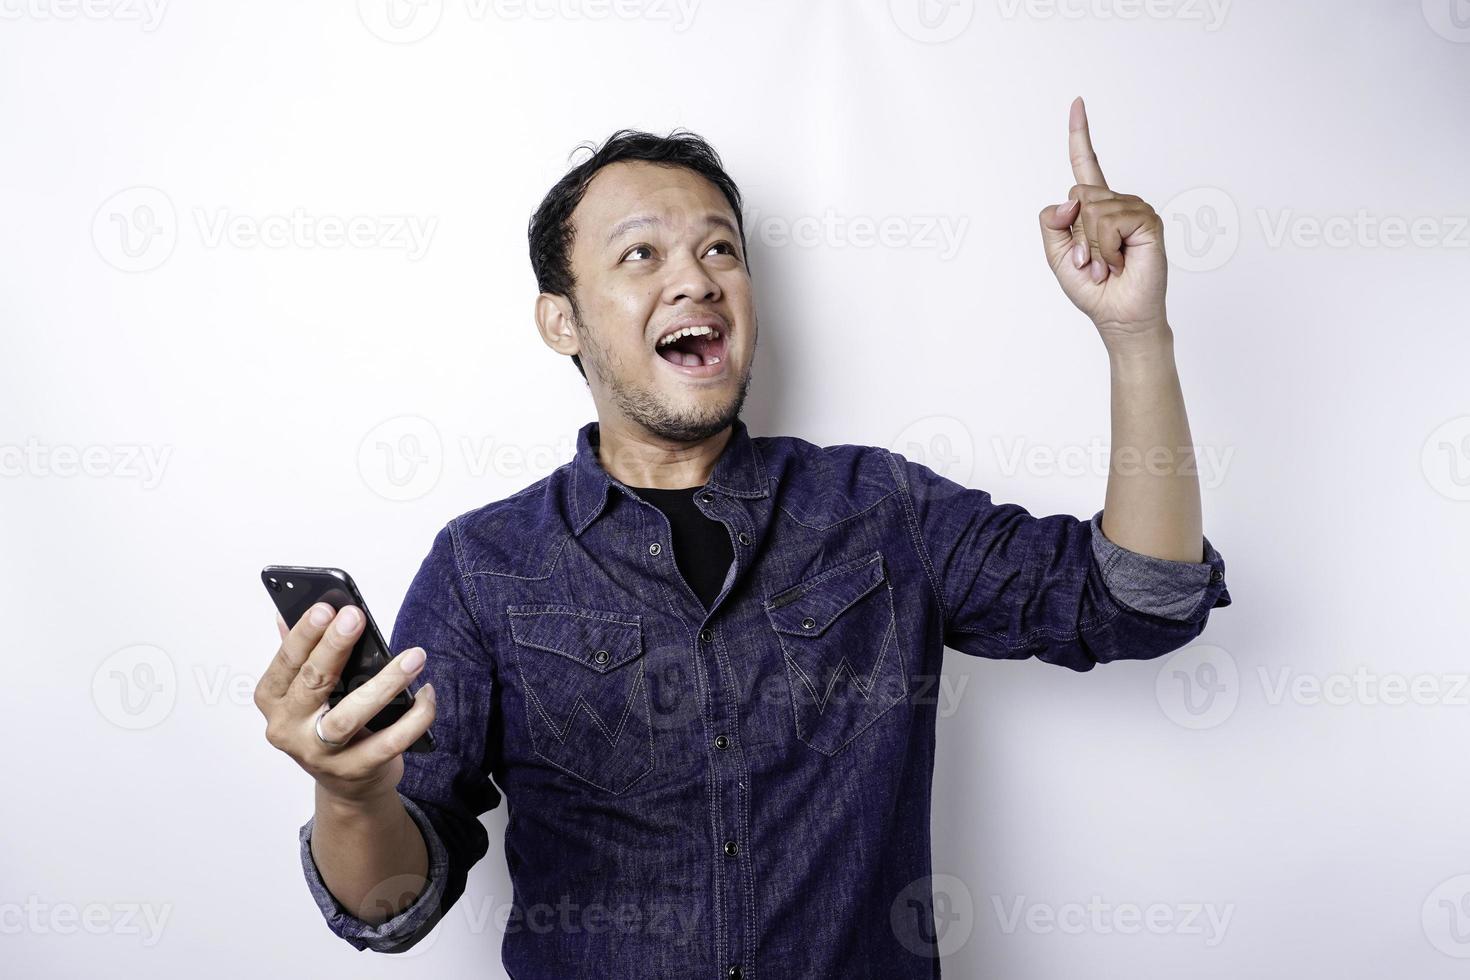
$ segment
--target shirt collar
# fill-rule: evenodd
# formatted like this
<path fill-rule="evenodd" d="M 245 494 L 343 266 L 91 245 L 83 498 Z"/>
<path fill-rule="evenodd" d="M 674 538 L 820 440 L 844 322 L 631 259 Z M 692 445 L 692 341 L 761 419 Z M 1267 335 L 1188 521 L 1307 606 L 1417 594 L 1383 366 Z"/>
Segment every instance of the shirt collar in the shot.
<path fill-rule="evenodd" d="M 617 485 L 632 495 L 626 484 L 607 473 L 597 455 L 599 424 L 594 420 L 581 427 L 578 433 L 576 454 L 570 465 L 570 514 L 577 536 L 600 514 L 606 503 L 609 486 Z M 764 462 L 743 421 L 737 418 L 732 423 L 731 434 L 705 486 L 709 490 L 745 499 L 769 496 L 768 477 Z"/>

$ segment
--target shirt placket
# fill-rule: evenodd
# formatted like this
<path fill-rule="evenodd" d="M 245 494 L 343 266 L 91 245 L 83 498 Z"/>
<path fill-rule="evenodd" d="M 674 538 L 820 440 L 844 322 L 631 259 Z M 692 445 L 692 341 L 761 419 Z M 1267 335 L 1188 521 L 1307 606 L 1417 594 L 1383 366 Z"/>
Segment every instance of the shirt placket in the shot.
<path fill-rule="evenodd" d="M 668 518 L 659 509 L 631 493 L 641 535 L 639 546 L 650 575 L 661 582 L 677 616 L 694 625 L 692 659 L 707 697 L 699 698 L 710 777 L 709 813 L 711 834 L 717 852 L 713 856 L 715 943 L 722 980 L 748 980 L 755 975 L 751 962 L 755 886 L 748 848 L 750 839 L 750 779 L 741 739 L 739 685 L 728 656 L 728 649 L 721 627 L 721 612 L 754 561 L 755 529 L 746 505 L 709 488 L 699 492 L 695 500 L 702 513 L 724 524 L 732 536 L 733 572 L 707 612 L 677 567 Z"/>

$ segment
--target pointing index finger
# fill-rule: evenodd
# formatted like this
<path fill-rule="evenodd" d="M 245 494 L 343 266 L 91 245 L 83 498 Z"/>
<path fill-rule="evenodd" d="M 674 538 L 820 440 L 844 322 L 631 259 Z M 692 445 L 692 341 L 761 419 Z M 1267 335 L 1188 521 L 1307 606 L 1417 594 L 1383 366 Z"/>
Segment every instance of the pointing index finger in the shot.
<path fill-rule="evenodd" d="M 1079 184 L 1089 184 L 1107 187 L 1106 180 L 1100 168 L 1091 140 L 1085 106 L 1080 96 L 1071 104 L 1069 123 L 1069 153 L 1075 181 Z"/>

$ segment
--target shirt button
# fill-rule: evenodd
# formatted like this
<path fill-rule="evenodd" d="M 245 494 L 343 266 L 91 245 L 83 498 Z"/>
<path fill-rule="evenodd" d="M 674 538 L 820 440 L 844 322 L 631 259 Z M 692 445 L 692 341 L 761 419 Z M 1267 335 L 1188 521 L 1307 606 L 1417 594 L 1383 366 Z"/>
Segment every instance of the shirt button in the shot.
<path fill-rule="evenodd" d="M 742 531 L 738 534 L 737 538 L 740 544 L 748 546 L 751 542 L 750 536 L 746 532 Z"/>
<path fill-rule="evenodd" d="M 1223 577 L 1223 572 L 1217 568 L 1212 570 L 1210 577 L 1210 582 L 1219 582 Z"/>
<path fill-rule="evenodd" d="M 712 630 L 708 628 L 704 628 L 700 630 L 699 635 L 700 640 L 707 643 L 712 641 L 714 635 Z"/>
<path fill-rule="evenodd" d="M 657 542 L 649 544 L 648 551 L 650 555 L 657 556 L 661 550 L 661 545 Z"/>
<path fill-rule="evenodd" d="M 701 495 L 702 500 L 707 503 L 712 502 L 714 498 L 712 494 L 706 492 Z"/>
<path fill-rule="evenodd" d="M 723 847 L 725 855 L 734 856 L 737 852 L 737 843 L 732 840 L 724 843 Z"/>
<path fill-rule="evenodd" d="M 815 627 L 815 620 L 811 617 L 807 617 L 802 620 L 802 627 L 809 630 Z"/>
<path fill-rule="evenodd" d="M 608 651 L 604 649 L 599 649 L 594 654 L 593 658 L 596 663 L 600 665 L 605 664 L 609 661 L 610 657 Z"/>
<path fill-rule="evenodd" d="M 727 749 L 730 743 L 728 736 L 722 733 L 716 736 L 714 740 L 714 745 L 720 749 Z"/>
<path fill-rule="evenodd" d="M 743 972 L 739 965 L 732 965 L 727 970 L 727 977 L 731 980 L 742 980 Z"/>

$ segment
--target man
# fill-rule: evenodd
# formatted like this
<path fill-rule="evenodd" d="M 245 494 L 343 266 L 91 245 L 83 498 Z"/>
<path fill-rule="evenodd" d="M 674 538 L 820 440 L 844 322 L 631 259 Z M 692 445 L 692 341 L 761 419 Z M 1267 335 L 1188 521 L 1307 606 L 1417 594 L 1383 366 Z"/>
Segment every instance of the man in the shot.
<path fill-rule="evenodd" d="M 316 813 L 300 830 L 302 867 L 330 928 L 356 948 L 398 952 L 416 944 L 462 895 L 468 871 L 489 849 L 480 816 L 507 799 L 506 854 L 515 894 L 501 955 L 511 977 L 717 978 L 938 977 L 930 871 L 929 808 L 936 714 L 932 689 L 946 647 L 988 658 L 1035 658 L 1081 671 L 1111 660 L 1159 657 L 1199 635 L 1212 608 L 1229 604 L 1221 558 L 1202 533 L 1199 494 L 1164 304 L 1166 267 L 1160 218 L 1139 198 L 1109 190 L 1093 153 L 1080 98 L 1070 114 L 1074 185 L 1067 203 L 1039 214 L 1045 253 L 1066 295 L 1097 324 L 1112 367 L 1112 465 L 1104 508 L 1086 522 L 1065 514 L 1039 518 L 881 448 L 751 436 L 740 418 L 758 332 L 738 191 L 709 147 L 696 136 L 618 132 L 553 187 L 529 226 L 539 332 L 553 351 L 572 356 L 591 390 L 598 420 L 581 428 L 575 459 L 517 494 L 452 519 L 437 536 L 406 597 L 390 642 L 398 657 L 371 683 L 322 712 L 363 619 L 350 608 L 305 618 L 288 631 L 257 692 L 270 740 L 316 777 Z M 415 708 L 390 728 L 371 734 L 360 727 L 415 678 L 422 681 Z M 432 755 L 403 752 L 431 723 L 439 746 Z"/>

